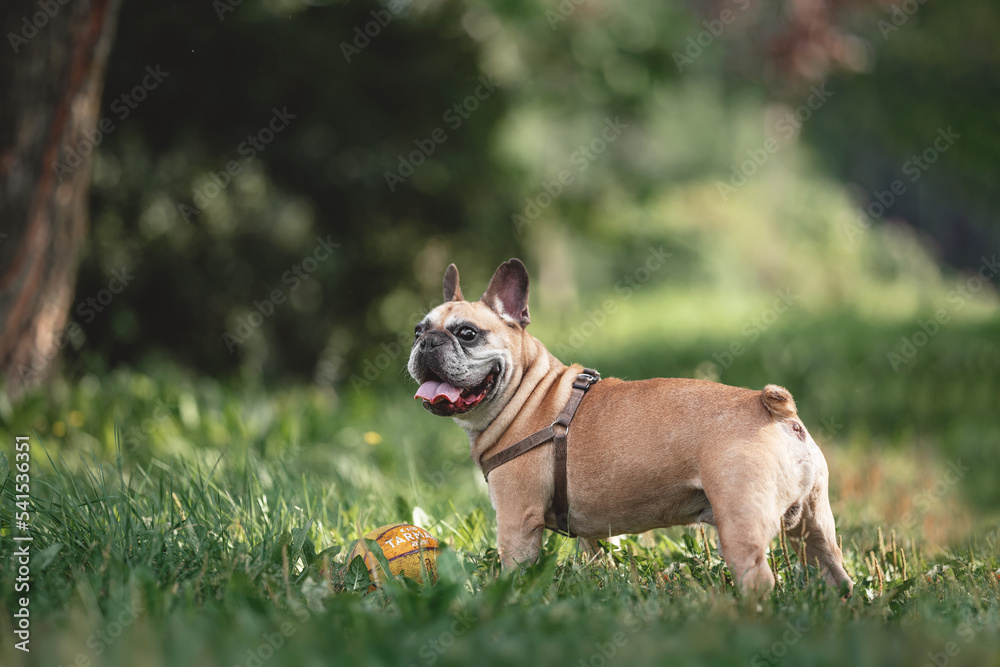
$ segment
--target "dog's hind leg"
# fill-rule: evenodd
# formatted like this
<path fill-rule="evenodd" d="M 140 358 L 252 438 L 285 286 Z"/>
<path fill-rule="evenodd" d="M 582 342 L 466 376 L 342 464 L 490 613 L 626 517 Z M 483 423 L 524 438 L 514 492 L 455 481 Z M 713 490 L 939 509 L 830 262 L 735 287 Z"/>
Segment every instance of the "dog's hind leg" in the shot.
<path fill-rule="evenodd" d="M 779 526 L 777 518 L 771 519 L 774 514 L 772 504 L 762 495 L 755 500 L 754 496 L 727 493 L 724 498 L 711 499 L 719 538 L 719 549 L 736 583 L 745 590 L 771 590 L 775 582 L 766 557 L 766 551 L 772 537 L 777 533 Z"/>
<path fill-rule="evenodd" d="M 751 535 L 739 528 L 729 529 L 720 521 L 719 530 L 719 537 L 722 553 L 736 583 L 745 590 L 749 589 L 768 590 L 772 589 L 775 583 L 773 574 L 767 562 L 766 551 L 770 539 L 759 535 Z"/>
<path fill-rule="evenodd" d="M 805 558 L 808 563 L 814 565 L 818 562 L 821 572 L 832 587 L 845 589 L 845 593 L 849 595 L 853 587 L 853 582 L 843 566 L 842 552 L 837 543 L 834 517 L 829 501 L 828 481 L 829 475 L 825 459 L 821 456 L 817 459 L 818 469 L 815 483 L 803 500 L 801 516 L 793 522 L 786 522 L 787 532 L 796 550 L 800 550 L 801 541 L 805 541 Z"/>

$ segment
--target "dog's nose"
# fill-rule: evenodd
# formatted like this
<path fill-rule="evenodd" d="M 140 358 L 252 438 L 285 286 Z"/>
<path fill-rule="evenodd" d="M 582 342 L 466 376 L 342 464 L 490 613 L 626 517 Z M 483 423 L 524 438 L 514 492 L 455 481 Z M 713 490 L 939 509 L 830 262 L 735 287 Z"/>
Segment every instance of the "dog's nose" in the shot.
<path fill-rule="evenodd" d="M 448 338 L 445 332 L 438 330 L 427 332 L 419 344 L 422 351 L 428 351 L 444 344 L 448 342 Z"/>

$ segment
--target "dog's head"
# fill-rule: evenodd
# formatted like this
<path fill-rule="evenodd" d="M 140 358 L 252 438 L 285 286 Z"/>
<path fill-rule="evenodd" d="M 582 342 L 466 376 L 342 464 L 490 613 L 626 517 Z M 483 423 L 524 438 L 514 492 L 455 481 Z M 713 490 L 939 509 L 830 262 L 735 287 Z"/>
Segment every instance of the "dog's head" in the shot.
<path fill-rule="evenodd" d="M 493 412 L 514 375 L 515 365 L 519 359 L 525 328 L 529 322 L 528 301 L 528 274 L 524 265 L 519 259 L 512 259 L 500 265 L 479 302 L 465 301 L 459 284 L 459 275 L 454 263 L 445 272 L 443 286 L 445 303 L 433 309 L 415 326 L 415 337 L 408 364 L 409 373 L 420 385 L 414 398 L 422 398 L 424 407 L 435 415 L 456 416 L 475 411 L 484 415 Z"/>

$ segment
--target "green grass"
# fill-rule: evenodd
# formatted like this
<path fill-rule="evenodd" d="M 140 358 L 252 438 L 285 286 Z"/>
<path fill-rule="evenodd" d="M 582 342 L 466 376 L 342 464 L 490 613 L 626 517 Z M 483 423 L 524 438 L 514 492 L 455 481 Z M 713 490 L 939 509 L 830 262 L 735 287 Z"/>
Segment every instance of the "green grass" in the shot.
<path fill-rule="evenodd" d="M 57 460 L 52 472 L 38 475 L 34 528 L 37 556 L 32 594 L 36 664 L 66 664 L 81 652 L 106 664 L 134 664 L 137 653 L 161 655 L 162 664 L 247 664 L 247 652 L 268 639 L 283 644 L 267 664 L 464 664 L 470 661 L 501 664 L 538 660 L 575 664 L 612 651 L 622 664 L 652 658 L 769 665 L 767 649 L 792 664 L 883 664 L 889 656 L 916 664 L 954 640 L 961 649 L 961 664 L 981 664 L 1000 647 L 996 530 L 931 557 L 918 543 L 901 545 L 871 526 L 853 528 L 844 535 L 848 567 L 857 581 L 856 595 L 843 602 L 776 540 L 771 558 L 780 583 L 776 593 L 759 603 L 738 595 L 707 534 L 689 527 L 629 538 L 597 563 L 588 565 L 570 540 L 552 535 L 538 564 L 515 576 L 500 576 L 492 524 L 483 501 L 433 514 L 428 526 L 447 546 L 439 559 L 440 579 L 434 587 L 399 581 L 388 590 L 364 596 L 367 583 L 348 578 L 343 556 L 357 532 L 404 517 L 378 506 L 361 522 L 358 499 L 373 492 L 364 485 L 303 472 L 300 465 L 247 457 L 204 465 L 176 460 L 136 467 L 130 475 L 116 465 L 91 462 L 73 474 Z M 3 643 L 4 664 L 18 664 L 8 634 Z M 122 617 L 126 626 L 116 640 L 107 634 Z M 10 609 L 10 581 L 5 580 L 5 597 Z"/>
<path fill-rule="evenodd" d="M 500 574 L 493 512 L 461 431 L 449 421 L 431 417 L 410 399 L 401 369 L 393 367 L 370 389 L 338 393 L 303 385 L 270 390 L 188 376 L 167 366 L 61 380 L 16 407 L 0 404 L 2 507 L 0 511 L 0 665 L 280 665 L 639 664 L 860 665 L 1000 665 L 1000 533 L 995 518 L 995 378 L 968 369 L 995 351 L 996 324 L 989 321 L 956 322 L 941 331 L 906 370 L 893 374 L 883 355 L 911 325 L 879 325 L 838 314 L 828 319 L 783 318 L 719 379 L 752 387 L 774 380 L 793 388 L 802 414 L 831 461 L 833 505 L 855 594 L 843 601 L 776 539 L 770 552 L 779 588 L 761 601 L 740 596 L 715 548 L 715 531 L 683 526 L 627 538 L 596 562 L 588 562 L 572 540 L 548 534 L 540 562 L 514 575 Z M 400 580 L 371 595 L 346 558 L 354 541 L 379 524 L 418 520 L 442 541 L 438 581 L 433 587 Z M 10 528 L 15 494 L 6 468 L 15 434 L 31 436 L 33 460 L 31 655 L 13 649 L 14 551 Z M 606 354 L 608 329 L 576 351 L 612 375 L 693 375 L 730 337 L 705 334 L 686 341 L 642 342 Z M 950 482 L 947 464 L 957 456 L 973 470 Z"/>

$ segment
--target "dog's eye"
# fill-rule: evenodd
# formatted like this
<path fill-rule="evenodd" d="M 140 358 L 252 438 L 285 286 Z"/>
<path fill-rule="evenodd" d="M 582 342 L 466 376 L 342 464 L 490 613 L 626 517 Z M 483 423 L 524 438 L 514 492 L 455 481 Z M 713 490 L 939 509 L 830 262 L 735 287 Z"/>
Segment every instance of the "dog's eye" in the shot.
<path fill-rule="evenodd" d="M 472 328 L 473 327 L 463 326 L 456 331 L 456 335 L 462 340 L 466 342 L 470 342 L 474 340 L 478 334 L 478 331 Z"/>
<path fill-rule="evenodd" d="M 421 324 L 416 325 L 414 331 L 414 339 L 419 338 L 419 337 L 424 331 L 424 326 L 421 322 Z"/>

